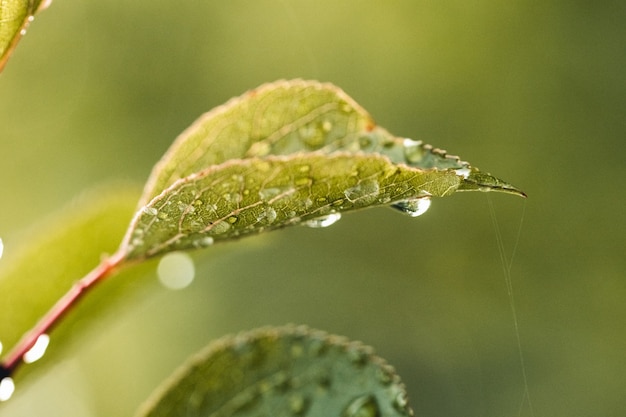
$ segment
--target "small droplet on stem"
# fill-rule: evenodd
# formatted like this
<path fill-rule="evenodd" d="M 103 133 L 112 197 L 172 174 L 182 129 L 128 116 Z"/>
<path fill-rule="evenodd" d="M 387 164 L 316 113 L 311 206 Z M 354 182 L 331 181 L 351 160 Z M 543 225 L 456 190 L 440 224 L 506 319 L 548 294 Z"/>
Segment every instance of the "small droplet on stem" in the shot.
<path fill-rule="evenodd" d="M 15 385 L 13 379 L 10 377 L 4 377 L 0 382 L 0 403 L 9 400 L 12 396 L 15 390 Z"/>
<path fill-rule="evenodd" d="M 34 345 L 23 355 L 23 359 L 24 363 L 29 364 L 41 359 L 44 355 L 48 346 L 50 341 L 50 337 L 46 334 L 41 334 L 37 339 Z"/>

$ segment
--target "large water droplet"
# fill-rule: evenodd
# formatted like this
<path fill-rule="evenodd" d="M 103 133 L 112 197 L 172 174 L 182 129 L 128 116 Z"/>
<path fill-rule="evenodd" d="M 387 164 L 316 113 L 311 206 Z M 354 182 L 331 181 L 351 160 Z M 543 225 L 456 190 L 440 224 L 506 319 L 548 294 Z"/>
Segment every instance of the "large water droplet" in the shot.
<path fill-rule="evenodd" d="M 359 397 L 350 402 L 350 404 L 346 407 L 341 415 L 343 417 L 380 417 L 380 410 L 375 398 L 371 395 Z"/>
<path fill-rule="evenodd" d="M 177 290 L 185 288 L 191 284 L 195 276 L 195 266 L 192 259 L 188 254 L 180 252 L 174 252 L 165 255 L 160 261 L 157 268 L 157 272 L 159 280 L 167 289 Z"/>
<path fill-rule="evenodd" d="M 420 216 L 426 212 L 429 208 L 431 204 L 431 199 L 428 197 L 419 197 L 421 198 L 416 198 L 398 202 L 393 204 L 391 207 L 400 211 L 412 217 L 416 217 Z"/>
<path fill-rule="evenodd" d="M 46 334 L 41 334 L 37 339 L 35 343 L 23 356 L 23 361 L 28 364 L 32 363 L 42 358 L 45 353 L 50 341 L 50 337 Z"/>
<path fill-rule="evenodd" d="M 341 213 L 330 213 L 330 214 L 313 219 L 303 222 L 303 226 L 304 225 L 311 228 L 324 228 L 332 225 L 341 219 Z"/>
<path fill-rule="evenodd" d="M 10 377 L 4 377 L 0 382 L 0 402 L 3 402 L 9 400 L 13 394 L 15 390 L 15 385 L 13 379 Z"/>

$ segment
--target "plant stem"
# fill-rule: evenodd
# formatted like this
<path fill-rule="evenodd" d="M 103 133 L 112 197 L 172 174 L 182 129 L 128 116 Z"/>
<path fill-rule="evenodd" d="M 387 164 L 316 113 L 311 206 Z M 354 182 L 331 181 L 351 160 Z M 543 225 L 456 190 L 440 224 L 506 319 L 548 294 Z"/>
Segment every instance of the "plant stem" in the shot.
<path fill-rule="evenodd" d="M 30 331 L 26 333 L 7 355 L 0 367 L 0 379 L 6 376 L 12 375 L 23 362 L 23 357 L 34 345 L 40 336 L 44 334 L 48 334 L 53 328 L 90 289 L 110 275 L 122 264 L 125 256 L 124 252 L 120 250 L 110 257 L 104 260 L 95 268 L 72 286 L 70 290 L 61 298 L 57 302 L 40 320 Z"/>

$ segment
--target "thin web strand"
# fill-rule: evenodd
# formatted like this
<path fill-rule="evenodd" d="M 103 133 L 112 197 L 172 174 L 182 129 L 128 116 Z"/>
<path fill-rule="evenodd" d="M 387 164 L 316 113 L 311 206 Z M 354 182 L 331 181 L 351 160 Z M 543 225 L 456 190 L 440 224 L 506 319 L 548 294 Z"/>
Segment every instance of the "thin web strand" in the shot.
<path fill-rule="evenodd" d="M 511 271 L 514 259 L 520 240 L 523 222 L 525 216 L 526 202 L 524 202 L 521 218 L 510 258 L 507 258 L 506 250 L 491 197 L 487 194 L 487 198 L 490 215 L 496 236 L 496 241 L 504 275 L 515 332 L 521 371 L 524 386 L 524 390 L 518 411 L 518 416 L 522 415 L 525 401 L 527 402 L 529 411 L 531 417 L 535 416 L 533 407 L 530 395 L 525 363 L 520 334 L 513 288 Z"/>

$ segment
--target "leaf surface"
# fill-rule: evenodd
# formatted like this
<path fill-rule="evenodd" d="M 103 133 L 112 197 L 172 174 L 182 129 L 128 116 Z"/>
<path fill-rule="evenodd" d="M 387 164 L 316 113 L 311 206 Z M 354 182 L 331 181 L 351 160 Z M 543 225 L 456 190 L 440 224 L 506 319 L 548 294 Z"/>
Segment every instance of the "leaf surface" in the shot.
<path fill-rule="evenodd" d="M 140 201 L 140 207 L 122 245 L 128 259 L 149 258 L 169 251 L 209 246 L 215 242 L 295 224 L 308 222 L 320 217 L 371 206 L 388 205 L 427 196 L 445 197 L 456 191 L 496 191 L 525 195 L 513 186 L 473 167 L 459 158 L 422 142 L 395 136 L 377 125 L 364 109 L 340 89 L 330 84 L 314 81 L 292 80 L 266 84 L 205 114 L 179 136 L 152 172 Z"/>
<path fill-rule="evenodd" d="M 314 81 L 292 80 L 265 84 L 212 110 L 201 117 L 179 136 L 153 170 L 139 205 L 144 205 L 178 180 L 228 160 L 319 151 L 328 154 L 339 151 L 345 152 L 379 154 L 387 156 L 392 162 L 419 168 L 461 169 L 471 171 L 471 175 L 479 171 L 457 157 L 422 142 L 395 136 L 376 124 L 368 112 L 339 88 L 331 84 Z M 481 183 L 484 190 L 490 186 L 489 174 L 484 174 Z M 519 193 L 515 188 L 507 184 L 512 192 Z"/>
<path fill-rule="evenodd" d="M 351 417 L 408 416 L 413 415 L 407 402 L 405 389 L 394 370 L 381 359 L 373 355 L 371 348 L 342 338 L 302 327 L 287 326 L 280 328 L 267 328 L 221 339 L 191 359 L 158 389 L 138 413 L 136 417 L 209 417 L 240 417 L 261 415 L 322 417 L 333 416 Z"/>
<path fill-rule="evenodd" d="M 429 196 L 443 197 L 452 193 L 458 188 L 462 178 L 453 170 L 422 170 L 403 165 L 395 165 L 386 157 L 375 154 L 358 154 L 336 153 L 331 155 L 308 153 L 289 156 L 236 160 L 216 166 L 178 181 L 142 209 L 134 220 L 124 245 L 129 259 L 150 257 L 174 250 L 181 250 L 207 246 L 216 241 L 230 239 L 290 225 L 306 223 L 329 215 Z"/>

